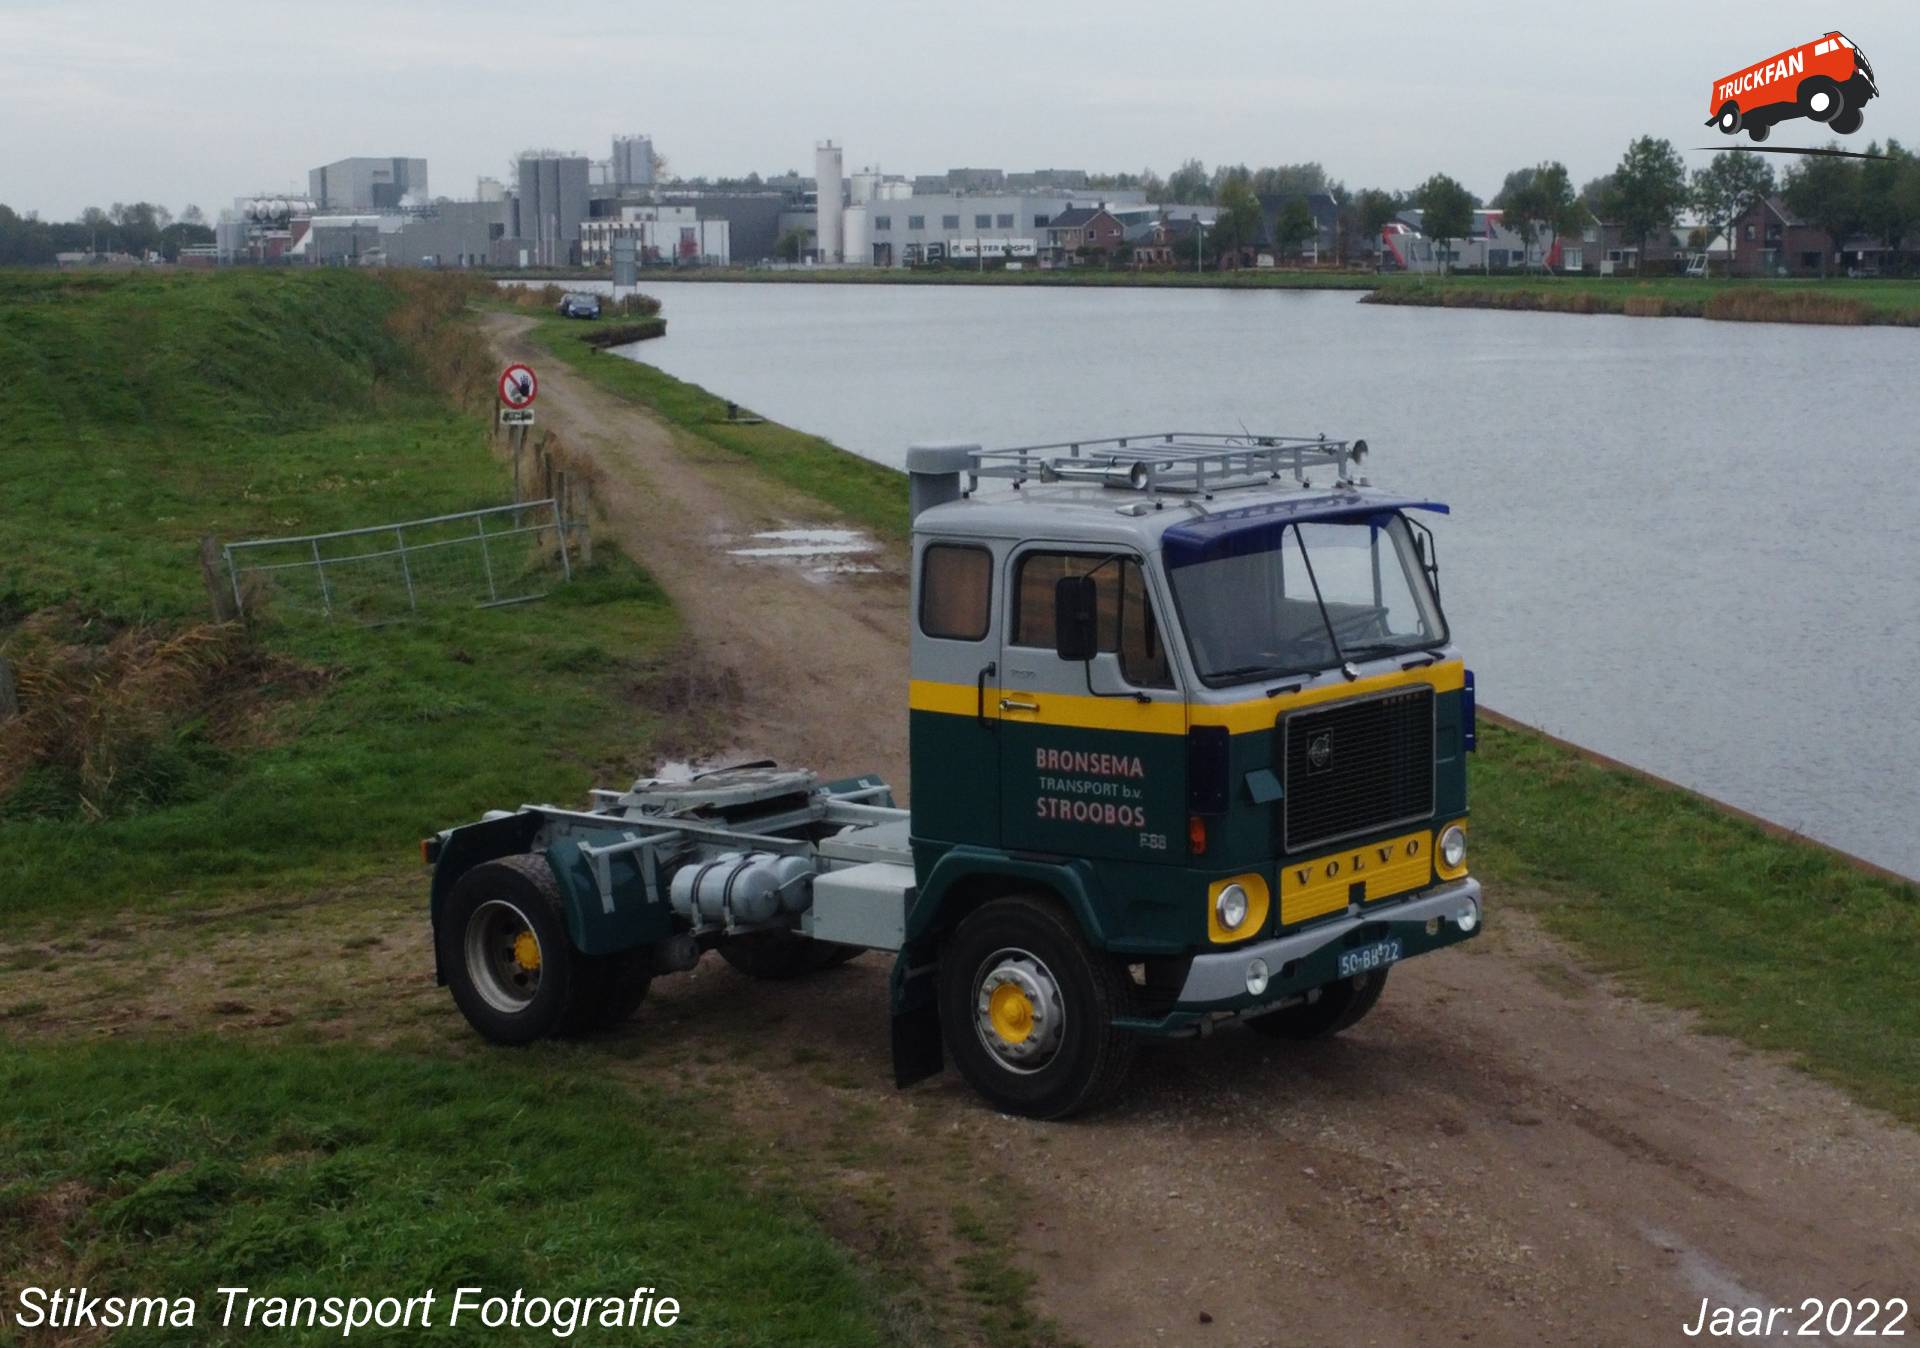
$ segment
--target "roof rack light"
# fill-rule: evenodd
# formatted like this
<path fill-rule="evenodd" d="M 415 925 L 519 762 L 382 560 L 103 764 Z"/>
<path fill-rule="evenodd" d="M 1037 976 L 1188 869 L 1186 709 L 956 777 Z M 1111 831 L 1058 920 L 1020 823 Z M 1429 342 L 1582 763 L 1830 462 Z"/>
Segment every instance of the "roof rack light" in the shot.
<path fill-rule="evenodd" d="M 1364 440 L 1332 440 L 1324 436 L 1258 435 L 1246 431 L 1236 434 L 1172 432 L 968 452 L 970 489 L 977 489 L 982 478 L 1012 479 L 1016 486 L 1024 482 L 1093 481 L 1136 491 L 1210 494 L 1215 491 L 1270 484 L 1287 476 L 1308 487 L 1308 471 L 1331 467 L 1339 485 L 1357 485 L 1353 472 L 1369 449 Z"/>

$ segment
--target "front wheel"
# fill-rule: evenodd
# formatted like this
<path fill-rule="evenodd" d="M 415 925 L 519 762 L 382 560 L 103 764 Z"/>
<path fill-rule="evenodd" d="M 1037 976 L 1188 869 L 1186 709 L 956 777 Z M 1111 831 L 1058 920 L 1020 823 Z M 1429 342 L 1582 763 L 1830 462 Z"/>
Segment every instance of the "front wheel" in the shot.
<path fill-rule="evenodd" d="M 1839 134 L 1851 134 L 1859 130 L 1864 121 L 1864 112 L 1858 108 L 1845 108 L 1834 116 L 1828 123 L 1830 129 Z"/>
<path fill-rule="evenodd" d="M 1822 76 L 1816 76 L 1805 81 L 1800 87 L 1797 100 L 1799 108 L 1804 116 L 1817 122 L 1830 122 L 1845 110 L 1845 98 L 1840 86 L 1832 79 Z"/>
<path fill-rule="evenodd" d="M 1383 992 L 1388 971 L 1380 969 L 1322 986 L 1308 1001 L 1249 1018 L 1244 1023 L 1255 1032 L 1274 1038 L 1299 1041 L 1330 1037 L 1354 1025 L 1374 1007 Z"/>
<path fill-rule="evenodd" d="M 1090 947 L 1073 917 L 1055 902 L 1033 895 L 992 900 L 968 916 L 940 952 L 939 1001 L 942 1032 L 949 1052 L 968 1083 L 997 1109 L 1031 1118 L 1056 1120 L 1090 1108 L 1115 1090 L 1126 1075 L 1136 1045 L 1132 1035 L 1112 1025 L 1127 1005 L 1128 978 L 1122 964 Z"/>
<path fill-rule="evenodd" d="M 1749 124 L 1746 129 L 1751 140 L 1755 142 L 1762 142 L 1769 138 L 1770 132 L 1770 126 L 1764 125 L 1755 125 Z"/>

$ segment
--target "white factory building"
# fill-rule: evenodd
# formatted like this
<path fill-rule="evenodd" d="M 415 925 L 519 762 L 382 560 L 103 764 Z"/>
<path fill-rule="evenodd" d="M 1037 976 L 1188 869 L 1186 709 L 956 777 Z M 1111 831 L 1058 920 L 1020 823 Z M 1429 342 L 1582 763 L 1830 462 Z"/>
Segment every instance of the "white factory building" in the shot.
<path fill-rule="evenodd" d="M 721 218 L 701 218 L 695 205 L 632 205 L 623 207 L 618 218 L 596 218 L 580 222 L 581 263 L 587 266 L 611 265 L 613 240 L 634 239 L 640 265 L 698 265 L 725 266 L 731 263 L 731 233 L 729 221 Z"/>
<path fill-rule="evenodd" d="M 1103 205 L 1115 212 L 1147 206 L 1144 192 L 1106 190 L 1071 192 L 1062 191 L 991 194 L 958 192 L 924 195 L 881 195 L 845 206 L 842 211 L 844 261 L 864 265 L 900 267 L 954 260 L 1036 259 L 1046 252 L 1048 223 L 1071 208 Z"/>

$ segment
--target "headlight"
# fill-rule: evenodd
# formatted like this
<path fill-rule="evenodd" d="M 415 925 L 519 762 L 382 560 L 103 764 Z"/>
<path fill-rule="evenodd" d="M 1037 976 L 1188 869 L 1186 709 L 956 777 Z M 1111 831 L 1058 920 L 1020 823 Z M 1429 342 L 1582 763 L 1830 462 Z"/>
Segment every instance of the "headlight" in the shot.
<path fill-rule="evenodd" d="M 1449 826 L 1441 833 L 1440 844 L 1440 853 L 1442 863 L 1447 870 L 1459 870 L 1465 862 L 1467 848 L 1465 831 L 1458 824 Z"/>
<path fill-rule="evenodd" d="M 1230 884 L 1221 890 L 1216 899 L 1216 916 L 1220 926 L 1229 931 L 1235 931 L 1245 922 L 1248 911 L 1248 895 L 1240 884 Z"/>

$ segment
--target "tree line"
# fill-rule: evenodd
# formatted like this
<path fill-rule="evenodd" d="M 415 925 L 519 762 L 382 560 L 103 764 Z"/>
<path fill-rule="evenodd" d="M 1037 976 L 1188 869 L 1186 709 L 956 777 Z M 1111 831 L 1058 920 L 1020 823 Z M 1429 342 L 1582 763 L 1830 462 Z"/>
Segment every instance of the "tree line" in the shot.
<path fill-rule="evenodd" d="M 1863 234 L 1885 245 L 1898 266 L 1907 235 L 1920 230 L 1920 157 L 1896 141 L 1868 147 L 1869 160 L 1815 155 L 1797 160 L 1780 176 L 1764 155 L 1742 150 L 1723 151 L 1691 174 L 1671 141 L 1646 135 L 1632 141 L 1613 170 L 1576 188 L 1565 164 L 1548 160 L 1511 171 L 1489 203 L 1446 173 L 1436 173 L 1412 189 L 1349 188 L 1315 161 L 1250 169 L 1245 164 L 1208 167 L 1199 159 L 1188 159 L 1164 179 L 1152 170 L 1090 177 L 1091 187 L 1143 189 L 1152 202 L 1213 205 L 1219 212 L 1207 246 L 1215 257 L 1251 244 L 1261 234 L 1261 197 L 1283 198 L 1270 240 L 1283 255 L 1297 250 L 1316 231 L 1307 196 L 1325 192 L 1335 204 L 1342 249 L 1353 239 L 1373 239 L 1404 210 L 1421 210 L 1422 231 L 1443 254 L 1472 232 L 1475 210 L 1494 208 L 1530 250 L 1596 223 L 1614 226 L 1646 256 L 1650 239 L 1674 228 L 1689 210 L 1702 222 L 1692 243 L 1703 250 L 1716 236 L 1731 238 L 1736 222 L 1757 203 L 1779 195 L 1790 214 L 1829 237 L 1828 259 L 1850 239 Z"/>
<path fill-rule="evenodd" d="M 87 207 L 76 220 L 60 222 L 42 221 L 35 212 L 20 213 L 0 202 L 0 266 L 51 265 L 60 253 L 127 254 L 143 256 L 153 252 L 172 262 L 182 247 L 214 243 L 214 232 L 199 207 L 191 204 L 176 218 L 165 206 L 144 202 L 114 203 L 110 208 Z"/>

